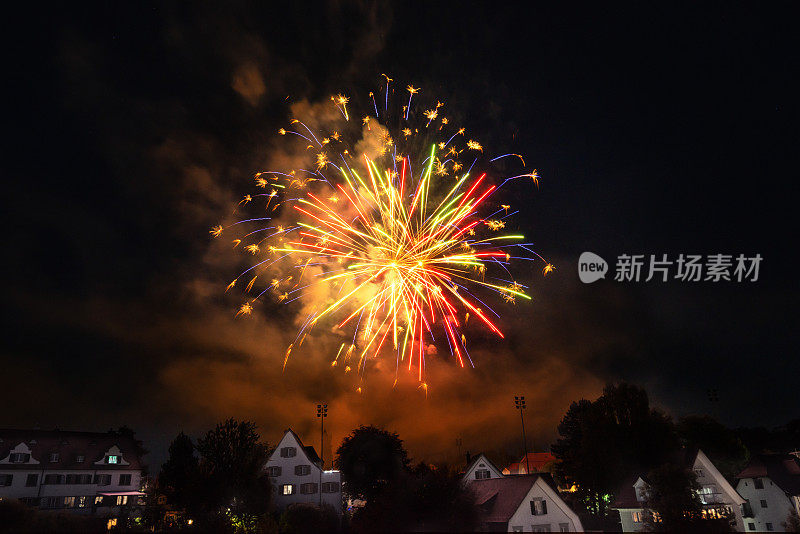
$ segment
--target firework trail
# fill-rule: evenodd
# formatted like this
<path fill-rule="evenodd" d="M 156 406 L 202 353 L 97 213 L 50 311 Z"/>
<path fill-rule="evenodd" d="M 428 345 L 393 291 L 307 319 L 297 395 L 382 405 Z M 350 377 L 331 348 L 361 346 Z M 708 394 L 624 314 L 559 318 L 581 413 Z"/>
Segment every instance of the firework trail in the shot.
<path fill-rule="evenodd" d="M 254 263 L 229 283 L 226 292 L 240 283 L 251 297 L 239 307 L 236 316 L 252 315 L 254 302 L 266 297 L 287 304 L 301 298 L 312 300 L 311 310 L 285 355 L 283 367 L 314 327 L 324 324 L 341 332 L 352 330 L 330 364 L 351 371 L 351 362 L 362 377 L 369 358 L 392 354 L 398 370 L 413 372 L 426 392 L 425 357 L 437 335 L 445 338 L 451 354 L 461 367 L 472 364 L 463 327 L 471 317 L 499 338 L 504 335 L 489 316 L 500 317 L 476 293 L 495 292 L 504 302 L 513 303 L 519 298 L 530 299 L 522 285 L 514 281 L 508 268 L 514 260 L 543 261 L 545 276 L 555 268 L 530 248 L 521 234 L 503 234 L 511 206 L 489 204 L 497 190 L 485 172 L 470 174 L 478 161 L 492 162 L 508 157 L 525 162 L 517 153 L 484 159 L 484 146 L 466 137 L 464 128 L 454 129 L 441 112 L 442 101 L 422 114 L 427 120 L 416 125 L 410 116 L 412 96 L 421 91 L 408 84 L 409 102 L 396 111 L 389 106 L 389 77 L 385 75 L 385 107 L 380 113 L 373 94 L 369 92 L 370 116 L 351 122 L 350 98 L 341 94 L 330 97 L 342 123 L 337 130 L 314 132 L 298 119 L 278 132 L 307 145 L 309 167 L 256 172 L 255 183 L 264 192 L 246 195 L 234 212 L 255 206 L 261 216 L 244 217 L 210 229 L 215 239 L 233 233 L 233 247 L 252 258 Z M 501 183 L 525 178 L 538 185 L 539 173 L 522 169 L 509 178 L 500 178 Z M 368 132 L 376 142 L 372 150 L 357 149 L 348 139 L 365 140 Z M 325 286 L 327 298 L 316 298 L 320 286 Z M 288 261 L 292 274 L 285 274 Z"/>

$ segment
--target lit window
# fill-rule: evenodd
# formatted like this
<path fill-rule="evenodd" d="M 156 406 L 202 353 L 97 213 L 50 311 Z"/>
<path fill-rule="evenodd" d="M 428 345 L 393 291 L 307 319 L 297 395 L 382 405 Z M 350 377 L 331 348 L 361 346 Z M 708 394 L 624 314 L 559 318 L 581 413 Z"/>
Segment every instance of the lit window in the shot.
<path fill-rule="evenodd" d="M 118 456 L 116 455 L 109 455 L 107 458 L 107 463 L 110 464 L 117 464 L 118 462 Z"/>
<path fill-rule="evenodd" d="M 294 494 L 294 485 L 290 484 L 286 484 L 282 485 L 282 494 L 285 495 L 290 495 Z"/>
<path fill-rule="evenodd" d="M 75 503 L 75 497 L 73 496 L 67 496 L 69 497 L 64 497 L 64 503 L 63 503 L 65 507 L 74 507 Z"/>
<path fill-rule="evenodd" d="M 102 504 L 103 500 L 103 496 L 95 496 L 94 504 L 97 505 Z"/>
<path fill-rule="evenodd" d="M 118 495 L 117 498 L 116 502 L 117 506 L 122 506 L 126 505 L 128 500 L 128 496 L 126 495 Z"/>
<path fill-rule="evenodd" d="M 633 523 L 641 523 L 642 521 L 642 512 L 638 511 L 631 513 Z"/>
<path fill-rule="evenodd" d="M 77 505 L 79 508 L 83 508 L 86 506 L 86 502 L 87 498 L 86 496 L 79 496 L 77 501 Z"/>

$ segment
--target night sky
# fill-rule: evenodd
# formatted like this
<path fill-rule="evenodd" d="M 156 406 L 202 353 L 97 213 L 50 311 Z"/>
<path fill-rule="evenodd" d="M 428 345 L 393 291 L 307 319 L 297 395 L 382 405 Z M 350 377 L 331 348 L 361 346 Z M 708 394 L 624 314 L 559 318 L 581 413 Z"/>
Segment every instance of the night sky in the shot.
<path fill-rule="evenodd" d="M 798 416 L 797 248 L 798 52 L 798 4 L 676 3 L 555 7 L 541 2 L 521 9 L 498 1 L 464 9 L 461 3 L 384 4 L 335 2 L 293 6 L 117 3 L 45 8 L 19 16 L 6 33 L 5 134 L 3 143 L 5 311 L 0 388 L 0 426 L 101 430 L 128 424 L 146 441 L 154 466 L 163 461 L 167 444 L 181 428 L 194 436 L 228 416 L 257 421 L 265 439 L 275 443 L 288 426 L 317 445 L 315 403 L 327 400 L 334 447 L 355 425 L 373 423 L 398 431 L 415 459 L 455 460 L 457 436 L 465 449 L 519 452 L 513 394 L 528 397 L 527 426 L 537 451 L 552 441 L 557 423 L 573 399 L 597 397 L 607 381 L 628 380 L 646 387 L 654 403 L 673 416 L 710 412 L 729 426 L 776 426 Z M 340 91 L 364 104 L 368 93 L 382 88 L 382 74 L 423 89 L 421 96 L 446 102 L 449 115 L 496 153 L 519 152 L 541 174 L 540 187 L 512 189 L 510 201 L 522 210 L 515 222 L 558 269 L 543 279 L 538 266 L 526 274 L 534 300 L 501 310 L 505 342 L 477 341 L 475 370 L 459 370 L 446 357 L 432 358 L 427 400 L 412 379 L 391 389 L 392 373 L 376 369 L 359 396 L 350 379 L 327 365 L 335 348 L 322 337 L 281 372 L 283 353 L 297 329 L 292 310 L 266 304 L 245 321 L 233 318 L 240 299 L 223 293 L 235 270 L 207 234 L 252 188 L 252 174 L 268 165 L 284 141 L 275 134 L 291 118 L 290 106 L 323 103 Z M 612 276 L 587 286 L 577 279 L 577 259 L 582 251 L 595 251 L 612 264 L 620 254 L 762 254 L 758 282 L 615 282 Z M 719 403 L 708 402 L 707 390 L 718 390 Z"/>

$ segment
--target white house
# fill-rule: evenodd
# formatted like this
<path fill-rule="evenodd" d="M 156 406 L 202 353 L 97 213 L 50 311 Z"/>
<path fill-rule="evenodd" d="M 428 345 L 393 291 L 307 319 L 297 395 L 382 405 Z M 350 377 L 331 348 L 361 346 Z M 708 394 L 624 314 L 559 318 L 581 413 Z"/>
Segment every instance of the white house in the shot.
<path fill-rule="evenodd" d="M 46 510 L 57 510 L 116 517 L 125 509 L 134 516 L 139 498 L 145 495 L 141 491 L 142 464 L 135 441 L 130 436 L 114 432 L 103 433 L 0 429 L 0 500 L 17 499 L 30 506 Z"/>
<path fill-rule="evenodd" d="M 717 518 L 729 515 L 735 523 L 734 528 L 738 531 L 743 531 L 742 506 L 746 501 L 730 484 L 701 450 L 691 450 L 685 449 L 673 460 L 678 465 L 683 465 L 688 469 L 692 469 L 701 488 L 698 493 L 703 506 L 704 517 Z M 615 500 L 611 507 L 619 512 L 623 532 L 639 532 L 644 526 L 644 515 L 649 487 L 645 474 L 632 476 L 616 494 Z"/>
<path fill-rule="evenodd" d="M 495 478 L 502 478 L 504 475 L 484 454 L 480 453 L 472 458 L 468 456 L 469 460 L 465 471 L 461 479 L 465 482 Z"/>
<path fill-rule="evenodd" d="M 754 456 L 744 470 L 737 475 L 737 490 L 747 501 L 745 519 L 746 531 L 785 531 L 784 524 L 792 510 L 800 515 L 800 462 L 795 456 L 772 454 Z"/>
<path fill-rule="evenodd" d="M 270 457 L 264 467 L 272 482 L 275 489 L 275 502 L 277 510 L 282 510 L 291 504 L 304 503 L 317 505 L 322 504 L 330 505 L 341 516 L 342 508 L 341 473 L 336 470 L 324 470 L 321 460 L 312 446 L 304 446 L 299 437 L 289 428 Z"/>
<path fill-rule="evenodd" d="M 510 476 L 469 481 L 467 487 L 473 491 L 479 511 L 479 530 L 484 531 L 529 532 L 580 532 L 584 530 L 580 520 L 577 515 L 561 498 L 551 477 L 547 474 L 539 474 Z"/>

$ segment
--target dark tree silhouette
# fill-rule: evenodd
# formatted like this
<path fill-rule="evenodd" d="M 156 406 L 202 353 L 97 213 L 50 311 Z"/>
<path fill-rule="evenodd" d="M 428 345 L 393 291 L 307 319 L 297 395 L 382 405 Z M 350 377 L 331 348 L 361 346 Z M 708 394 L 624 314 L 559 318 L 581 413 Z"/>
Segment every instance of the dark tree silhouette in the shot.
<path fill-rule="evenodd" d="M 318 534 L 333 533 L 339 531 L 339 520 L 335 510 L 331 507 L 325 504 L 322 508 L 313 504 L 292 504 L 280 515 L 280 532 L 283 534 Z"/>
<path fill-rule="evenodd" d="M 197 486 L 199 482 L 198 460 L 195 454 L 195 448 L 190 437 L 181 431 L 169 446 L 169 458 L 162 466 L 158 479 L 159 490 L 163 491 L 170 503 L 179 507 L 189 509 L 193 508 L 192 498 L 195 498 Z"/>
<path fill-rule="evenodd" d="M 206 509 L 211 512 L 225 511 L 232 521 L 253 521 L 255 517 L 265 514 L 269 509 L 272 493 L 271 483 L 262 468 L 266 461 L 268 447 L 260 442 L 255 423 L 230 419 L 207 432 L 205 436 L 198 440 L 197 449 L 200 454 L 199 470 L 205 490 L 205 501 Z"/>
<path fill-rule="evenodd" d="M 678 434 L 686 447 L 700 448 L 711 460 L 720 472 L 729 480 L 733 480 L 735 475 L 743 469 L 749 458 L 749 453 L 739 437 L 731 430 L 709 416 L 688 416 L 680 419 L 676 427 Z"/>
<path fill-rule="evenodd" d="M 647 475 L 649 486 L 645 512 L 645 528 L 650 531 L 667 532 L 725 532 L 732 531 L 730 518 L 714 519 L 703 519 L 702 514 L 702 505 L 697 492 L 699 488 L 694 472 L 682 466 L 666 464 L 650 471 Z"/>
<path fill-rule="evenodd" d="M 665 462 L 671 452 L 678 448 L 678 440 L 669 417 L 650 407 L 646 391 L 636 386 L 623 383 L 606 386 L 602 396 L 593 402 L 584 400 L 573 403 L 557 428 L 560 436 L 551 449 L 559 461 L 555 467 L 555 475 L 563 485 L 577 484 L 579 500 L 593 513 L 600 516 L 606 516 L 611 498 L 624 480 L 633 473 L 646 471 Z"/>
<path fill-rule="evenodd" d="M 408 469 L 409 461 L 407 453 L 398 435 L 373 426 L 360 426 L 344 439 L 337 451 L 335 463 L 346 481 L 346 492 L 351 496 L 368 499 L 373 498 L 384 486 L 400 479 Z"/>

